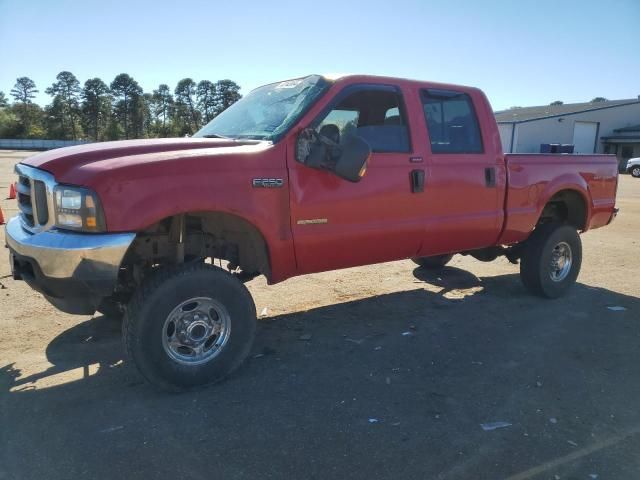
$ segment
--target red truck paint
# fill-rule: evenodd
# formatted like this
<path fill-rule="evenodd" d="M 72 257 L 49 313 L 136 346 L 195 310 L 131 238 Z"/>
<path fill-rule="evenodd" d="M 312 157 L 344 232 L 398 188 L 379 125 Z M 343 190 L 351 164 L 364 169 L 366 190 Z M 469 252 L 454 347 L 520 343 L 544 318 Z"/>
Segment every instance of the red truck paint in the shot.
<path fill-rule="evenodd" d="M 165 139 L 98 143 L 47 152 L 23 163 L 51 172 L 60 183 L 86 186 L 96 191 L 101 201 L 109 232 L 135 232 L 173 215 L 186 212 L 217 211 L 237 215 L 254 225 L 263 235 L 268 246 L 272 273 L 269 283 L 275 283 L 297 275 L 406 258 L 472 250 L 497 245 L 509 245 L 526 239 L 534 228 L 545 204 L 556 193 L 567 188 L 579 192 L 587 206 L 587 230 L 608 224 L 614 212 L 618 165 L 613 155 L 503 155 L 497 126 L 489 102 L 480 89 L 375 76 L 349 76 L 336 80 L 329 90 L 278 143 L 240 142 L 221 139 Z M 349 183 L 326 171 L 310 169 L 294 160 L 296 138 L 342 89 L 352 84 L 382 84 L 400 87 L 407 111 L 412 149 L 410 153 L 373 153 L 367 172 L 359 183 Z M 472 98 L 481 128 L 484 154 L 432 154 L 419 92 L 425 88 L 452 89 L 466 93 Z M 426 176 L 424 193 L 415 194 L 410 191 L 409 172 L 416 168 L 424 169 Z M 283 178 L 283 188 L 252 188 L 252 178 Z M 486 167 L 495 167 L 495 187 L 488 188 L 485 183 Z"/>

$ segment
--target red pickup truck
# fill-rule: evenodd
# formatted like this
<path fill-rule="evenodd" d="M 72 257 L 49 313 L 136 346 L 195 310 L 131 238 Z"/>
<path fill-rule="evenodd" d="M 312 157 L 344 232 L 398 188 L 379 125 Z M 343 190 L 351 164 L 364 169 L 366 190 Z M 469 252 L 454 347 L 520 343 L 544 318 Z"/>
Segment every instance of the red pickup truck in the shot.
<path fill-rule="evenodd" d="M 482 92 L 474 88 L 375 76 L 326 77 L 314 75 L 258 87 L 201 129 L 193 138 L 119 141 L 66 148 L 38 154 L 17 165 L 19 215 L 8 222 L 6 236 L 14 278 L 25 280 L 58 308 L 68 313 L 124 315 L 123 332 L 126 351 L 146 379 L 164 389 L 182 389 L 220 380 L 240 364 L 251 348 L 256 322 L 255 305 L 243 282 L 261 274 L 273 284 L 297 275 L 409 258 L 425 268 L 440 268 L 458 252 L 487 262 L 501 255 L 520 265 L 521 280 L 530 291 L 550 299 L 564 294 L 576 280 L 581 264 L 580 232 L 608 225 L 616 215 L 617 164 L 614 155 L 504 155 L 491 106 Z"/>

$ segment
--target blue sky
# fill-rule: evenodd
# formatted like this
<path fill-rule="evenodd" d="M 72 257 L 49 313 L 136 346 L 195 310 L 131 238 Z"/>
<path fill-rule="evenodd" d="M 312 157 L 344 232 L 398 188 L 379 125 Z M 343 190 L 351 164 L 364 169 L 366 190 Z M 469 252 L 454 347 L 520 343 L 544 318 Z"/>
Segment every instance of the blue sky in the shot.
<path fill-rule="evenodd" d="M 147 92 L 166 82 L 172 89 L 180 78 L 191 77 L 196 80 L 230 78 L 238 82 L 244 92 L 265 83 L 312 73 L 370 73 L 480 86 L 488 95 L 494 109 L 550 103 L 557 99 L 569 102 L 587 101 L 599 95 L 612 99 L 633 98 L 640 94 L 640 0 L 523 0 L 505 1 L 441 0 L 333 1 L 249 1 L 75 0 L 0 0 L 0 89 L 8 95 L 18 75 L 32 77 L 40 90 L 37 101 L 43 105 L 51 100 L 44 92 L 61 70 L 71 70 L 82 82 L 96 75 L 108 83 L 120 72 L 130 73 Z"/>

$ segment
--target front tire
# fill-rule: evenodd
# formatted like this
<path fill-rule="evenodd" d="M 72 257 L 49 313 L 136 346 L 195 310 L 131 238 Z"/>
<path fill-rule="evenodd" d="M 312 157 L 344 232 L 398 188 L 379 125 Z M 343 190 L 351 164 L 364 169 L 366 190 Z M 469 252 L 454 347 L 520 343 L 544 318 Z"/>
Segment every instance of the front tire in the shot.
<path fill-rule="evenodd" d="M 115 321 L 121 321 L 124 316 L 124 310 L 120 304 L 111 298 L 105 298 L 96 309 L 97 311 L 106 317 L 111 319 Z"/>
<path fill-rule="evenodd" d="M 538 226 L 525 243 L 520 265 L 520 274 L 523 284 L 534 294 L 548 298 L 557 298 L 567 293 L 576 281 L 581 267 L 582 253 L 581 240 L 575 228 L 569 225 L 554 222 Z"/>
<path fill-rule="evenodd" d="M 453 258 L 453 254 L 444 254 L 446 255 L 441 255 L 426 257 L 422 257 L 412 258 L 412 261 L 421 267 L 431 270 L 437 270 L 441 269 Z"/>
<path fill-rule="evenodd" d="M 636 178 L 640 178 L 640 165 L 635 165 L 629 169 L 630 174 L 634 177 Z"/>
<path fill-rule="evenodd" d="M 129 303 L 123 323 L 123 337 L 126 353 L 146 380 L 163 390 L 179 391 L 221 381 L 239 366 L 249 353 L 254 339 L 256 324 L 256 311 L 252 297 L 244 285 L 230 274 L 219 268 L 204 264 L 197 265 L 161 268 L 144 281 Z"/>

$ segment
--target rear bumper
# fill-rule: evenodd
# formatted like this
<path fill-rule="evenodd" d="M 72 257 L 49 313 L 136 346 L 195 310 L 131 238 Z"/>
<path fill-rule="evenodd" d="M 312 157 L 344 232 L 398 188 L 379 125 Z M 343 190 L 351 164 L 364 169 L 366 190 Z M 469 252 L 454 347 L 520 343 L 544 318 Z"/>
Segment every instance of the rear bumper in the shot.
<path fill-rule="evenodd" d="M 118 278 L 119 269 L 127 250 L 135 237 L 134 233 L 108 234 L 86 234 L 63 231 L 55 229 L 33 234 L 23 228 L 19 217 L 13 217 L 6 226 L 6 244 L 10 251 L 10 260 L 14 278 L 26 281 L 31 287 L 40 292 L 56 307 L 68 313 L 83 314 L 93 314 L 101 299 L 112 294 Z"/>

